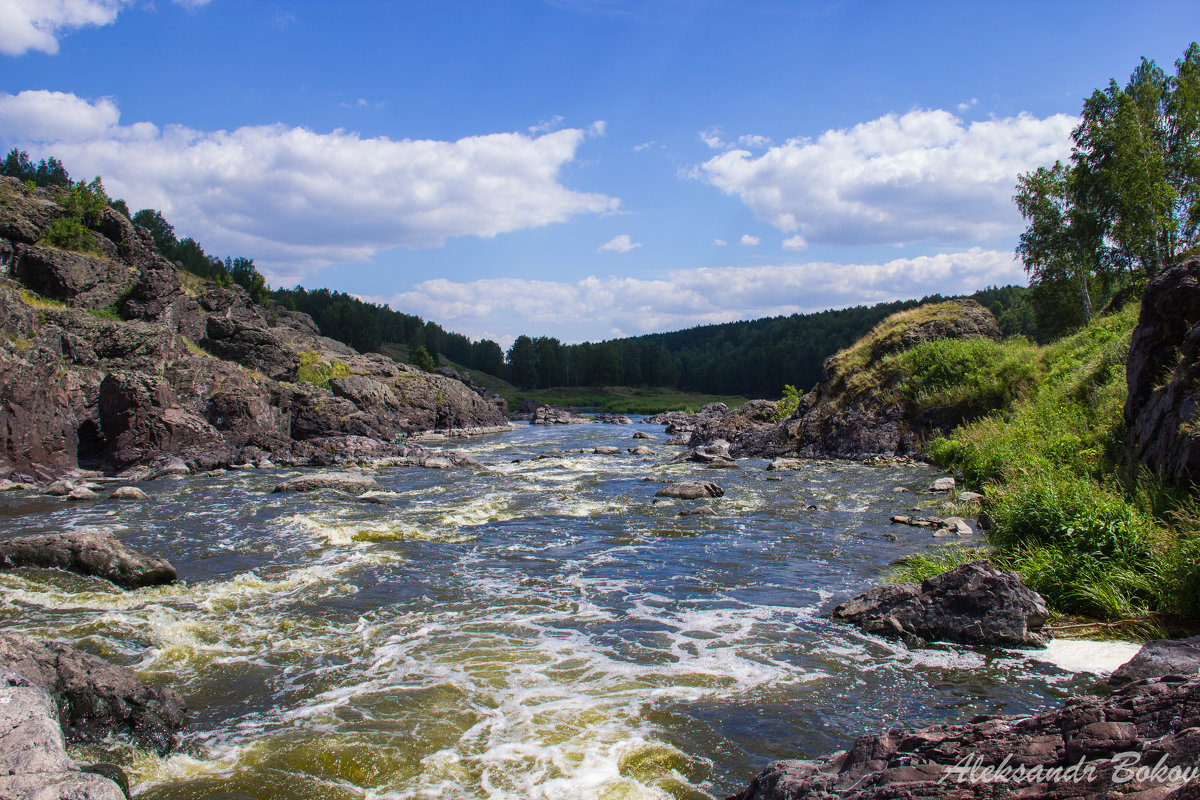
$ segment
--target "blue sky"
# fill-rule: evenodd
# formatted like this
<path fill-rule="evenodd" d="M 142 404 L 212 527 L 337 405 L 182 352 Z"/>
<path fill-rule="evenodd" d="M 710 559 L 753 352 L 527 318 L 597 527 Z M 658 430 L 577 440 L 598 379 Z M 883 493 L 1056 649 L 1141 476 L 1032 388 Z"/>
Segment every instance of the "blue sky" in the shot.
<path fill-rule="evenodd" d="M 1143 55 L 1169 68 L 1200 30 L 1200 4 L 1189 2 L 718 2 L 714 0 L 498 0 L 490 2 L 237 2 L 222 0 L 0 0 L 0 146 L 60 157 L 75 178 L 101 174 L 109 191 L 136 208 L 154 207 L 213 254 L 252 257 L 273 285 L 324 286 L 383 302 L 469 335 L 509 343 L 521 332 L 576 341 L 980 288 L 1024 280 L 1011 252 L 1022 224 L 1010 201 L 1018 173 L 1069 155 L 1069 133 L 1084 97 L 1114 77 L 1123 82 Z"/>

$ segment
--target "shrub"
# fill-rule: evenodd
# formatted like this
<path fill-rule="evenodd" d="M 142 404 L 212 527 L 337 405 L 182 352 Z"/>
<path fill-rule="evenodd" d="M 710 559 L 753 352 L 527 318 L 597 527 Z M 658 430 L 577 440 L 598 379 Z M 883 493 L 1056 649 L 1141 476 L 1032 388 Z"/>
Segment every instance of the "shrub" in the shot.
<path fill-rule="evenodd" d="M 347 365 L 336 359 L 326 362 L 322 360 L 316 351 L 309 350 L 300 354 L 300 363 L 297 369 L 297 382 L 307 382 L 320 388 L 329 389 L 331 379 L 345 377 L 350 374 Z"/>
<path fill-rule="evenodd" d="M 799 406 L 800 401 L 804 393 L 792 385 L 789 384 L 784 386 L 783 395 L 781 399 L 777 404 L 775 412 L 769 417 L 770 421 L 778 423 L 790 416 Z"/>

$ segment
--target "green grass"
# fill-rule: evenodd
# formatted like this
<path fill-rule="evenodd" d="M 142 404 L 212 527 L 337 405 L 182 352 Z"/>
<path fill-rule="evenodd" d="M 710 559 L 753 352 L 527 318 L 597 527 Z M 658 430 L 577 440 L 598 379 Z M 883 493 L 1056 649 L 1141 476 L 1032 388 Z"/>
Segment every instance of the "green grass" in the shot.
<path fill-rule="evenodd" d="M 331 380 L 335 378 L 347 377 L 350 373 L 346 364 L 336 359 L 325 362 L 316 351 L 309 350 L 300 353 L 300 361 L 297 371 L 296 383 L 307 382 L 319 388 L 329 389 Z"/>
<path fill-rule="evenodd" d="M 986 388 L 994 378 L 1021 376 L 1023 388 L 1010 394 L 991 414 L 956 429 L 950 436 L 932 442 L 928 452 L 939 466 L 963 471 L 969 483 L 985 491 L 983 506 L 993 521 L 988 536 L 993 562 L 1016 571 L 1059 614 L 1105 621 L 1144 620 L 1143 632 L 1161 631 L 1161 618 L 1200 618 L 1200 504 L 1193 493 L 1171 488 L 1143 473 L 1132 481 L 1117 466 L 1124 432 L 1123 409 L 1126 397 L 1125 362 L 1138 313 L 1136 303 L 1046 347 L 1036 347 L 1023 340 L 1003 342 L 986 361 L 997 369 L 978 369 L 981 359 L 953 350 Z M 936 368 L 912 396 L 956 390 Z M 951 553 L 936 556 L 948 564 Z"/>

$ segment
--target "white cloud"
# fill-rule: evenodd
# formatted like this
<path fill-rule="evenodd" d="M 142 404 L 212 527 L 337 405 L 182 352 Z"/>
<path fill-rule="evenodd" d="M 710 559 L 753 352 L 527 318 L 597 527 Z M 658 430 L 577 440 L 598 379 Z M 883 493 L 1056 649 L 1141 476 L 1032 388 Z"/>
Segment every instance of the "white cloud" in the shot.
<path fill-rule="evenodd" d="M 633 242 L 629 234 L 621 234 L 599 247 L 597 251 L 610 251 L 620 253 L 625 253 L 642 246 L 641 242 Z"/>
<path fill-rule="evenodd" d="M 713 245 L 720 247 L 724 247 L 728 244 L 727 240 L 721 238 L 717 238 L 713 240 Z"/>
<path fill-rule="evenodd" d="M 747 134 L 739 137 L 737 141 L 737 145 L 748 148 L 759 149 L 763 149 L 769 147 L 773 144 L 773 140 L 768 136 Z"/>
<path fill-rule="evenodd" d="M 280 125 L 249 126 L 230 131 L 199 131 L 175 125 L 161 130 L 148 122 L 121 126 L 115 102 L 106 98 L 92 102 L 63 93 L 23 92 L 14 96 L 0 93 L 0 135 L 38 155 L 56 154 L 77 175 L 102 175 L 110 195 L 124 197 L 132 208 L 156 207 L 180 230 L 202 242 L 208 250 L 252 256 L 271 282 L 292 282 L 312 270 L 331 263 L 362 261 L 377 252 L 403 245 L 415 248 L 437 247 L 451 236 L 485 236 L 548 225 L 581 214 L 617 210 L 620 201 L 601 194 L 576 192 L 559 183 L 559 170 L 573 159 L 586 134 L 582 129 L 565 129 L 536 137 L 515 133 L 494 133 L 451 141 L 370 139 L 342 130 L 323 133 Z"/>
<path fill-rule="evenodd" d="M 548 133 L 562 128 L 564 118 L 560 115 L 554 115 L 548 120 L 541 121 L 536 125 L 528 127 L 530 133 L 535 135 L 544 133 Z"/>
<path fill-rule="evenodd" d="M 808 244 L 801 235 L 797 234 L 797 235 L 787 238 L 782 241 L 782 248 L 786 250 L 797 251 L 802 251 L 808 248 Z"/>
<path fill-rule="evenodd" d="M 51 54 L 57 53 L 61 36 L 73 30 L 87 26 L 104 26 L 112 24 L 122 10 L 134 4 L 135 0 L 0 0 L 0 53 L 16 57 L 32 50 Z M 174 0 L 177 4 L 190 9 L 196 9 L 207 4 L 210 0 Z"/>
<path fill-rule="evenodd" d="M 651 140 L 634 146 L 632 150 L 636 153 L 639 153 L 654 146 L 655 142 Z"/>
<path fill-rule="evenodd" d="M 1021 220 L 1011 200 L 1018 174 L 1070 155 L 1070 132 L 1077 120 L 1061 113 L 1042 120 L 1029 115 L 967 123 L 943 109 L 890 115 L 846 129 L 827 131 L 815 140 L 792 139 L 756 157 L 744 149 L 733 149 L 711 158 L 691 173 L 726 192 L 739 196 L 758 218 L 786 233 L 802 232 L 807 242 L 844 244 L 989 241 L 1020 232 Z"/>
<path fill-rule="evenodd" d="M 961 112 L 965 111 L 972 107 L 978 103 L 978 98 L 973 97 L 968 101 L 961 102 L 957 105 L 957 109 Z"/>
<path fill-rule="evenodd" d="M 711 149 L 723 149 L 727 146 L 722 137 L 722 130 L 718 127 L 713 127 L 699 134 L 700 139 Z"/>
<path fill-rule="evenodd" d="M 760 244 L 762 238 L 749 234 L 743 234 L 739 241 L 739 245 L 747 247 L 756 246 Z"/>
<path fill-rule="evenodd" d="M 615 328 L 633 335 L 736 320 L 790 314 L 919 297 L 934 293 L 953 294 L 969 293 L 986 286 L 1024 282 L 1024 272 L 1011 252 L 974 248 L 965 251 L 894 260 L 881 264 L 842 264 L 818 262 L 772 266 L 692 268 L 669 271 L 660 279 L 591 276 L 576 282 L 538 281 L 513 278 L 491 278 L 465 282 L 437 279 L 417 283 L 410 291 L 378 300 L 431 319 L 472 336 L 494 338 L 506 345 L 519 333 L 556 335 L 565 339 L 602 338 Z"/>

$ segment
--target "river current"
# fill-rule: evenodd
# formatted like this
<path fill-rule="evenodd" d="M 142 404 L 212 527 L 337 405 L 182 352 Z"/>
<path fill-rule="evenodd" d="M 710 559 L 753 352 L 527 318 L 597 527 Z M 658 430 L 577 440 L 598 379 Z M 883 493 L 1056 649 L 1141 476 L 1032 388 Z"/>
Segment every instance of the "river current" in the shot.
<path fill-rule="evenodd" d="M 923 489 L 937 475 L 930 468 L 813 461 L 796 472 L 767 472 L 765 460 L 742 460 L 737 470 L 663 462 L 679 448 L 664 446 L 660 426 L 589 425 L 549 428 L 519 425 L 515 432 L 452 444 L 483 462 L 481 469 L 387 468 L 376 476 L 388 493 L 375 503 L 335 493 L 270 494 L 275 484 L 299 471 L 250 469 L 142 483 L 152 502 L 74 504 L 24 493 L 0 496 L 0 530 L 6 536 L 95 527 L 113 529 L 131 548 L 168 557 L 181 576 L 179 584 L 127 593 L 99 580 L 34 569 L 0 573 L 0 618 L 4 627 L 61 640 L 135 668 L 145 681 L 174 686 L 192 710 L 179 750 L 164 758 L 117 741 L 71 751 L 77 758 L 106 759 L 125 765 L 139 798 L 313 798 L 711 798 L 738 791 L 771 759 L 822 755 L 847 746 L 855 734 L 898 726 L 964 720 L 977 713 L 1026 713 L 1056 706 L 1069 694 L 1095 688 L 1097 676 L 1075 669 L 1103 667 L 1112 648 L 1063 642 L 1039 653 L 942 645 L 917 650 L 828 620 L 832 604 L 879 581 L 895 559 L 939 543 L 927 530 L 889 524 L 889 517 L 915 506 L 936 514 L 939 498 L 891 491 Z M 716 481 L 727 494 L 711 501 L 654 501 L 657 484 L 644 479 Z M 535 460 L 545 450 L 640 445 L 657 448 L 658 457 L 576 454 Z M 706 502 L 716 516 L 680 516 L 680 509 Z M 630 439 L 635 429 L 653 433 L 658 442 Z"/>

